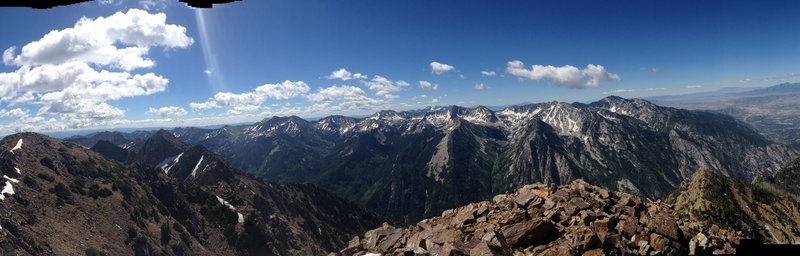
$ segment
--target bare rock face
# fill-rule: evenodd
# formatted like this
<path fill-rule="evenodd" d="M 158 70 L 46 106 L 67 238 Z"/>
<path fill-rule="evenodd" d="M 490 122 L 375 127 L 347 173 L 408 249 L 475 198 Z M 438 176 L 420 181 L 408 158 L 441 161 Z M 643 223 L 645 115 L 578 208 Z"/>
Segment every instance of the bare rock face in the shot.
<path fill-rule="evenodd" d="M 715 237 L 735 232 L 717 227 L 701 233 L 690 233 L 682 228 L 700 224 L 684 223 L 683 219 L 677 218 L 672 206 L 659 201 L 655 202 L 620 192 L 613 192 L 578 180 L 566 185 L 527 185 L 511 193 L 496 196 L 493 200 L 470 204 L 462 207 L 444 211 L 441 216 L 425 220 L 406 228 L 397 228 L 387 225 L 367 232 L 363 238 L 354 238 L 348 247 L 336 255 L 362 255 L 373 253 L 385 255 L 621 255 L 625 254 L 642 255 L 681 255 L 711 252 L 732 253 L 738 239 L 709 240 L 709 232 Z"/>

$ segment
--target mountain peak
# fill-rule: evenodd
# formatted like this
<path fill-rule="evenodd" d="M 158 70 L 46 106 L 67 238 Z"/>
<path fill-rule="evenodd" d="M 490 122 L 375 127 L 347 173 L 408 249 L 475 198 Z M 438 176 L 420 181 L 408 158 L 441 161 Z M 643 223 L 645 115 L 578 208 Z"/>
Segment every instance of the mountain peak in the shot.
<path fill-rule="evenodd" d="M 176 155 L 192 146 L 191 145 L 176 138 L 172 133 L 165 130 L 159 130 L 147 139 L 135 154 L 134 157 L 134 161 L 142 162 L 149 165 L 154 166 L 161 162 L 164 158 Z"/>

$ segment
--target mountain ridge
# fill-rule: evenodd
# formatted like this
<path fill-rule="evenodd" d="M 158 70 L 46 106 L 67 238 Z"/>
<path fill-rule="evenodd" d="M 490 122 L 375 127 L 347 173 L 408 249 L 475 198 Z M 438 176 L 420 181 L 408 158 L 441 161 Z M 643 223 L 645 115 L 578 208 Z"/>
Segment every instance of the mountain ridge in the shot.
<path fill-rule="evenodd" d="M 644 100 L 608 97 L 590 104 L 553 102 L 513 106 L 497 111 L 482 107 L 468 108 L 453 106 L 434 108 L 424 111 L 380 111 L 361 119 L 331 116 L 310 122 L 298 117 L 270 117 L 252 125 L 230 126 L 212 130 L 183 128 L 172 130 L 176 137 L 205 147 L 221 155 L 235 166 L 271 181 L 294 183 L 312 182 L 402 223 L 412 222 L 454 206 L 485 199 L 524 185 L 537 182 L 565 183 L 578 178 L 613 189 L 650 197 L 664 197 L 699 168 L 708 168 L 746 182 L 761 174 L 773 173 L 800 153 L 796 148 L 770 142 L 746 124 L 725 115 L 663 107 Z"/>
<path fill-rule="evenodd" d="M 75 255 L 94 253 L 114 255 L 167 255 L 212 254 L 267 255 L 324 254 L 338 249 L 346 243 L 349 236 L 378 225 L 386 220 L 313 185 L 270 184 L 226 165 L 224 160 L 200 146 L 187 147 L 183 165 L 179 160 L 171 173 L 145 163 L 155 161 L 142 159 L 127 163 L 111 160 L 76 144 L 33 133 L 21 133 L 8 136 L 0 141 L 0 165 L 6 182 L 0 203 L 1 249 L 4 254 L 39 255 Z M 153 139 L 169 143 L 180 143 L 170 139 L 170 132 Z M 190 175 L 198 166 L 206 170 Z M 169 145 L 150 143 L 162 148 Z M 138 154 L 150 157 L 161 157 L 156 155 Z"/>

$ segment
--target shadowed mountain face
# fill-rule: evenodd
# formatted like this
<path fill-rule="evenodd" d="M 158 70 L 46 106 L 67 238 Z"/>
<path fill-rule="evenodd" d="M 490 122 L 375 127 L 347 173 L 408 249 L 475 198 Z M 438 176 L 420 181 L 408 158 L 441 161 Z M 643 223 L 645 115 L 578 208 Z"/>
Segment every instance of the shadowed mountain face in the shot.
<path fill-rule="evenodd" d="M 411 112 L 382 111 L 363 119 L 333 116 L 310 122 L 297 117 L 272 117 L 252 125 L 228 126 L 218 129 L 176 129 L 172 131 L 179 139 L 205 147 L 219 154 L 233 165 L 270 181 L 314 183 L 402 223 L 411 223 L 440 213 L 445 209 L 485 199 L 524 185 L 538 182 L 563 184 L 579 178 L 609 188 L 647 197 L 664 197 L 698 168 L 706 168 L 746 182 L 761 174 L 775 172 L 798 155 L 797 149 L 772 143 L 743 123 L 724 115 L 662 107 L 643 100 L 609 97 L 590 104 L 555 102 L 514 106 L 496 112 L 483 107 L 465 108 L 456 106 Z"/>
<path fill-rule="evenodd" d="M 4 235 L 0 239 L 4 254 L 53 255 L 81 255 L 85 253 L 100 252 L 110 255 L 182 255 L 193 254 L 216 255 L 318 255 L 339 249 L 355 234 L 379 225 L 384 220 L 311 185 L 282 185 L 268 184 L 229 166 L 218 156 L 200 146 L 183 148 L 180 159 L 170 156 L 170 161 L 150 159 L 170 154 L 160 148 L 182 148 L 184 144 L 179 143 L 168 133 L 154 136 L 141 149 L 150 153 L 138 155 L 140 160 L 126 166 L 75 144 L 31 133 L 9 135 L 0 142 L 0 170 L 4 174 L 0 218 Z M 150 161 L 160 165 L 144 165 Z"/>

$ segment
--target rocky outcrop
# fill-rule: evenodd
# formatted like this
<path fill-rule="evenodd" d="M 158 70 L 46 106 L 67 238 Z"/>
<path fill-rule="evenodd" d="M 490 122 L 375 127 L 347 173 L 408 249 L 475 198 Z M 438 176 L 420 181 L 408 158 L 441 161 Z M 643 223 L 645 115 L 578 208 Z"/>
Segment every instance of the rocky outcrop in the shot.
<path fill-rule="evenodd" d="M 354 238 L 347 248 L 336 255 L 364 255 L 368 253 L 379 253 L 389 255 L 620 255 L 624 254 L 645 255 L 678 255 L 712 253 L 732 253 L 741 233 L 718 227 L 696 232 L 689 228 L 699 225 L 680 218 L 672 206 L 660 201 L 655 202 L 625 193 L 610 191 L 578 180 L 566 185 L 527 185 L 512 193 L 495 196 L 492 201 L 484 201 L 445 211 L 441 216 L 424 220 L 407 228 L 396 228 L 388 225 L 369 231 L 362 236 Z"/>
<path fill-rule="evenodd" d="M 679 218 L 689 220 L 688 224 L 685 228 L 696 233 L 714 234 L 717 229 L 724 228 L 741 231 L 743 237 L 756 239 L 769 243 L 782 244 L 789 243 L 796 244 L 800 242 L 800 201 L 795 197 L 766 182 L 746 183 L 739 182 L 723 175 L 706 170 L 700 170 L 689 180 L 681 185 L 666 201 L 673 204 Z M 703 237 L 698 237 L 701 242 Z"/>

